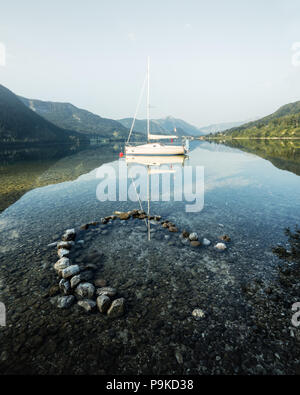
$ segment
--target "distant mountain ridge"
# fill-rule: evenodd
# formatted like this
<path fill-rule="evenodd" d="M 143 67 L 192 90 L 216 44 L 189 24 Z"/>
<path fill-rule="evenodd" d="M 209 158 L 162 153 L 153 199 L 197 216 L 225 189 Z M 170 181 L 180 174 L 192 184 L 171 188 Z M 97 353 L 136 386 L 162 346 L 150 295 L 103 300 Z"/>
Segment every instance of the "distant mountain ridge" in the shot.
<path fill-rule="evenodd" d="M 86 110 L 78 108 L 72 104 L 68 103 L 55 102 L 24 98 L 25 97 L 19 97 L 22 102 L 30 109 L 54 124 L 64 129 L 70 129 L 86 135 L 112 139 L 122 139 L 127 138 L 129 130 L 120 123 L 114 120 L 106 118 L 103 118 Z"/>
<path fill-rule="evenodd" d="M 200 129 L 203 133 L 204 134 L 214 133 L 221 132 L 228 129 L 235 127 L 237 127 L 245 123 L 246 122 L 224 122 L 226 123 L 213 124 L 206 126 L 200 128 Z"/>
<path fill-rule="evenodd" d="M 2 85 L 0 85 L 0 143 L 38 143 L 42 142 L 55 143 L 59 142 L 64 143 L 71 143 L 83 141 L 87 142 L 87 139 L 82 135 L 76 132 L 62 129 L 48 121 L 26 107 L 20 99 L 11 91 Z"/>
<path fill-rule="evenodd" d="M 229 129 L 215 134 L 216 137 L 221 136 L 235 138 L 300 138 L 300 101 L 287 104 L 279 108 L 278 110 L 271 114 L 255 121 L 249 122 L 240 126 Z"/>
<path fill-rule="evenodd" d="M 178 136 L 184 135 L 189 136 L 199 136 L 203 135 L 202 131 L 198 128 L 190 124 L 183 120 L 168 116 L 169 117 L 158 119 L 150 119 L 150 129 L 152 133 L 163 134 L 174 134 L 174 128 L 176 128 Z M 135 124 L 133 131 L 136 132 L 140 132 L 146 135 L 147 129 L 147 119 L 136 119 Z M 134 118 L 124 118 L 117 120 L 124 126 L 130 129 L 133 119 Z"/>

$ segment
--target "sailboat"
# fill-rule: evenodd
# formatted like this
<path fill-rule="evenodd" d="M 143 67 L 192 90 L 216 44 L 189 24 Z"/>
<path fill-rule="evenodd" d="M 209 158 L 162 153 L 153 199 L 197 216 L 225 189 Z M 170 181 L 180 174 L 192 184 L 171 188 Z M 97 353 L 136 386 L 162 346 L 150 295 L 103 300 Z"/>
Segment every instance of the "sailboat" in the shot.
<path fill-rule="evenodd" d="M 168 155 L 185 155 L 188 150 L 188 145 L 172 145 L 164 144 L 160 142 L 150 142 L 156 140 L 169 139 L 173 140 L 179 137 L 176 135 L 158 135 L 150 133 L 150 93 L 150 60 L 148 56 L 147 72 L 147 78 L 146 76 L 147 83 L 147 143 L 140 145 L 133 145 L 129 143 L 130 137 L 132 133 L 139 105 L 139 103 L 135 114 L 127 141 L 125 145 L 125 155 L 153 155 L 157 156 Z"/>

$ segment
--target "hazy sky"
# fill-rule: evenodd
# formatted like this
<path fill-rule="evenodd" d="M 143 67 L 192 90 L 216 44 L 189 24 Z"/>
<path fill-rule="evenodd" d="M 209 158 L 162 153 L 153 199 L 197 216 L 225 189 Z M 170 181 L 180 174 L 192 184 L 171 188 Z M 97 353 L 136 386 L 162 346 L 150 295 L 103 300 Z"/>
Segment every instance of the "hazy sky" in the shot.
<path fill-rule="evenodd" d="M 68 102 L 106 117 L 117 119 L 133 115 L 146 69 L 146 56 L 151 56 L 151 117 L 156 118 L 172 115 L 199 126 L 220 122 L 239 121 L 265 115 L 277 109 L 280 105 L 300 99 L 300 66 L 293 65 L 292 57 L 297 58 L 297 51 L 292 51 L 292 45 L 300 41 L 300 0 L 294 0 L 146 0 L 84 0 L 53 0 L 49 2 L 37 0 L 2 0 L 0 10 L 0 42 L 6 46 L 6 67 L 0 66 L 0 83 L 18 94 L 31 98 Z M 144 108 L 138 117 L 145 117 Z"/>

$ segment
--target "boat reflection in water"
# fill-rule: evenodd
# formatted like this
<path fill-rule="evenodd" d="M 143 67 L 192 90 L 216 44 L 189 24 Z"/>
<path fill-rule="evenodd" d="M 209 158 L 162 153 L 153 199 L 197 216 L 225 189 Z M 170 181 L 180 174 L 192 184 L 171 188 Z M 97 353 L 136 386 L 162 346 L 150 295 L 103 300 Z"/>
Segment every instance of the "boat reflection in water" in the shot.
<path fill-rule="evenodd" d="M 127 166 L 131 166 L 129 164 L 142 165 L 146 166 L 147 170 L 147 204 L 148 202 L 147 211 L 147 216 L 144 220 L 147 227 L 148 232 L 148 239 L 150 242 L 150 228 L 151 224 L 150 205 L 150 176 L 157 174 L 175 174 L 177 169 L 173 167 L 175 164 L 178 169 L 178 164 L 182 167 L 184 166 L 184 162 L 187 158 L 187 155 L 162 156 L 142 156 L 126 155 L 125 159 Z M 137 195 L 141 210 L 143 210 L 142 203 L 141 199 L 137 191 L 133 178 L 131 177 L 133 185 L 135 189 Z"/>

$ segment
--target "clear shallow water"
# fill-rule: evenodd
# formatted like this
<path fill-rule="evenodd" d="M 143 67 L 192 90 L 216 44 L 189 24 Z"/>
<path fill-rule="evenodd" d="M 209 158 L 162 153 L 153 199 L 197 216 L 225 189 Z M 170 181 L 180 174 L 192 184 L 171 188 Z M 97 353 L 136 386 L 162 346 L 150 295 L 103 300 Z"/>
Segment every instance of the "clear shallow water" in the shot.
<path fill-rule="evenodd" d="M 258 369 L 251 352 L 267 351 L 281 340 L 290 329 L 289 306 L 285 307 L 286 321 L 265 347 L 261 345 L 260 336 L 252 332 L 252 326 L 256 327 L 259 314 L 255 305 L 242 294 L 241 285 L 254 278 L 264 281 L 266 286 L 276 281 L 278 259 L 272 254 L 272 247 L 285 241 L 284 228 L 299 223 L 300 205 L 300 178 L 291 172 L 278 169 L 269 161 L 234 148 L 203 142 L 192 142 L 189 158 L 185 162 L 185 166 L 204 166 L 204 209 L 196 213 L 186 213 L 185 208 L 186 202 L 151 202 L 151 213 L 159 215 L 175 223 L 178 228 L 196 232 L 212 241 L 212 246 L 194 249 L 181 243 L 178 233 L 171 234 L 154 224 L 151 243 L 147 241 L 144 224 L 141 220 L 115 221 L 104 235 L 100 229 L 89 230 L 79 235 L 86 241 L 83 248 L 76 252 L 74 260 L 80 262 L 92 252 L 97 251 L 105 256 L 98 272 L 128 300 L 128 311 L 125 318 L 112 322 L 98 315 L 87 316 L 73 308 L 65 316 L 42 295 L 56 280 L 51 268 L 56 259 L 56 253 L 46 245 L 58 239 L 66 228 L 75 227 L 111 214 L 116 210 L 125 211 L 139 207 L 137 202 L 99 202 L 95 194 L 100 180 L 96 178 L 97 166 L 73 180 L 34 189 L 24 195 L 0 215 L 1 298 L 8 305 L 8 319 L 12 324 L 6 335 L 15 339 L 6 348 L 9 355 L 18 344 L 26 349 L 22 358 L 14 362 L 19 369 L 26 365 L 29 371 L 63 372 L 65 365 L 70 373 L 85 371 L 105 373 L 243 373 L 283 372 L 292 372 L 298 360 L 292 358 L 288 363 L 268 355 L 270 361 Z M 81 349 L 84 345 L 90 347 L 94 343 L 87 334 L 85 339 L 73 347 L 67 347 L 69 356 L 63 356 L 59 346 L 61 340 L 56 330 L 69 324 L 68 332 L 95 333 L 94 340 L 101 334 L 102 350 L 114 349 L 109 366 L 97 363 L 100 351 L 90 364 L 82 366 Z M 117 152 L 107 153 L 108 162 L 99 149 L 99 167 L 105 162 L 117 170 L 120 163 Z M 57 170 L 57 162 L 38 177 L 48 179 L 50 175 L 74 171 L 74 163 L 71 159 L 62 172 Z M 225 233 L 232 237 L 226 252 L 220 254 L 213 247 Z M 54 345 L 51 355 L 56 371 L 45 365 L 48 353 L 46 345 L 50 338 Z M 190 314 L 196 306 L 206 311 L 206 317 L 200 322 L 193 319 Z M 39 362 L 35 364 L 30 357 L 30 350 L 35 350 Z M 55 329 L 53 334 L 44 331 L 50 320 Z M 250 361 L 244 366 L 235 358 L 239 355 Z M 218 344 L 215 340 L 216 333 L 225 334 Z M 12 367 L 3 356 L 5 368 L 10 372 Z M 226 350 L 236 356 L 232 359 L 225 357 Z M 23 309 L 29 304 L 31 310 L 24 316 Z M 93 163 L 97 163 L 97 149 L 93 153 Z M 152 335 L 156 338 L 155 344 L 148 344 Z M 284 354 L 289 351 L 287 346 L 280 351 Z M 20 329 L 16 329 L 15 322 L 19 322 Z M 6 332 L 1 330 L 2 341 Z M 215 360 L 221 354 L 221 362 Z"/>
<path fill-rule="evenodd" d="M 193 142 L 191 152 L 184 166 L 204 166 L 205 183 L 204 207 L 200 212 L 187 213 L 185 209 L 190 202 L 151 202 L 151 213 L 159 214 L 175 222 L 179 227 L 197 231 L 201 235 L 216 239 L 221 232 L 234 235 L 232 244 L 259 243 L 257 250 L 270 251 L 273 245 L 283 240 L 283 231 L 286 226 L 295 226 L 298 222 L 300 211 L 300 184 L 299 177 L 290 172 L 279 170 L 268 161 L 247 153 L 224 146 Z M 116 210 L 123 211 L 138 207 L 138 202 L 100 202 L 95 194 L 100 181 L 97 177 L 97 167 L 86 174 L 81 175 L 74 180 L 34 189 L 25 194 L 22 198 L 5 210 L 0 216 L 1 236 L 1 250 L 16 249 L 20 243 L 22 247 L 28 243 L 35 243 L 38 238 L 47 244 L 51 242 L 54 236 L 68 227 L 75 227 L 110 214 Z M 107 164 L 113 166 L 118 177 L 118 167 L 120 162 L 116 153 L 110 155 L 116 160 Z M 39 179 L 47 178 L 47 174 L 51 173 L 57 164 L 40 175 Z M 146 197 L 142 193 L 143 207 L 147 207 Z M 8 238 L 14 240 L 14 246 L 4 240 Z M 145 178 L 140 182 L 146 184 Z"/>

